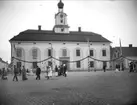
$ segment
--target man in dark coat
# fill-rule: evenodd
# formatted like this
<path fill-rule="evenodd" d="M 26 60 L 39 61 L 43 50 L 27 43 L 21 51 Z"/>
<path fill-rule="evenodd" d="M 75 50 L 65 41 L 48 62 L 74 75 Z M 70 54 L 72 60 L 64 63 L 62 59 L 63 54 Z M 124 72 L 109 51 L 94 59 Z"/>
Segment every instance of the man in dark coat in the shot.
<path fill-rule="evenodd" d="M 103 69 L 105 73 L 106 70 L 106 65 L 103 65 Z"/>
<path fill-rule="evenodd" d="M 37 66 L 36 73 L 36 77 L 37 75 L 36 80 L 39 79 L 40 80 L 41 69 Z"/>
<path fill-rule="evenodd" d="M 66 75 L 67 68 L 66 64 L 63 64 L 63 74 L 66 78 L 67 74 Z"/>
<path fill-rule="evenodd" d="M 13 82 L 15 78 L 16 80 L 17 81 L 18 81 L 17 74 L 18 74 L 18 70 L 14 64 L 14 73 Z"/>

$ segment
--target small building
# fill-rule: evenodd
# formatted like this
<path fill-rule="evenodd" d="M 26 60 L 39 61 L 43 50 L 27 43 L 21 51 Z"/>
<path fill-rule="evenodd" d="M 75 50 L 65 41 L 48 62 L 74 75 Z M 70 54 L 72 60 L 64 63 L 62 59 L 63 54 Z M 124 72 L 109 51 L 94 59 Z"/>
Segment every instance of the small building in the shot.
<path fill-rule="evenodd" d="M 121 57 L 121 58 L 114 61 L 113 64 L 114 69 L 115 67 L 115 65 L 118 64 L 122 63 L 124 67 L 125 68 L 129 68 L 129 63 L 132 61 L 137 61 L 137 47 L 133 47 L 132 44 L 128 44 L 130 45 L 127 47 L 115 47 L 111 49 L 111 53 L 112 57 L 111 55 L 112 59 L 114 59 L 119 58 L 121 55 L 121 53 L 123 57 Z"/>
<path fill-rule="evenodd" d="M 110 66 L 109 62 L 100 62 L 96 60 L 94 60 L 96 59 L 103 60 L 110 60 L 110 41 L 99 34 L 91 32 L 82 31 L 81 27 L 79 27 L 77 31 L 69 31 L 69 27 L 70 27 L 67 22 L 67 15 L 63 10 L 64 4 L 61 0 L 58 4 L 58 12 L 55 16 L 55 25 L 53 26 L 53 30 L 42 30 L 42 27 L 39 25 L 37 30 L 31 29 L 26 30 L 22 32 L 10 39 L 11 49 L 11 57 L 14 57 L 14 60 L 12 61 L 14 65 L 17 65 L 17 67 L 25 66 L 25 68 L 30 69 L 36 68 L 37 64 L 43 71 L 47 65 L 51 65 L 54 67 L 55 65 L 59 65 L 63 63 L 66 63 L 69 70 L 87 70 L 90 65 L 91 70 L 92 69 L 102 69 L 104 64 L 105 65 L 106 65 L 108 69 Z M 95 59 L 91 59 L 85 58 L 89 55 Z M 52 57 L 55 57 L 51 59 L 48 59 L 52 56 Z"/>

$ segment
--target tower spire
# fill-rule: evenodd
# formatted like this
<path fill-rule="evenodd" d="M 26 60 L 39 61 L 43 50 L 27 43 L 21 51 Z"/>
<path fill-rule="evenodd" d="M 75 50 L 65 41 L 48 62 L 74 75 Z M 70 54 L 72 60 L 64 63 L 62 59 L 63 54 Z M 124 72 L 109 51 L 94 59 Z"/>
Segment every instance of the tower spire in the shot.
<path fill-rule="evenodd" d="M 65 4 L 61 1 L 63 0 L 60 0 L 59 4 L 58 2 L 58 7 L 59 9 L 63 9 L 64 5 Z"/>

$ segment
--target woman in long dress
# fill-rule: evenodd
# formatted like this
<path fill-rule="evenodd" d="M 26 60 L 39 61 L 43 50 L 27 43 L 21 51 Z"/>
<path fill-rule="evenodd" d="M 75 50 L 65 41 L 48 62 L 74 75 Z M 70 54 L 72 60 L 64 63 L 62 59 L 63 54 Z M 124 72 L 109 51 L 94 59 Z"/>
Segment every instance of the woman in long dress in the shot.
<path fill-rule="evenodd" d="M 23 82 L 25 80 L 27 80 L 26 74 L 26 70 L 24 66 L 23 65 L 22 72 L 22 78 Z"/>
<path fill-rule="evenodd" d="M 51 78 L 52 76 L 52 70 L 50 65 L 49 68 L 48 77 Z"/>

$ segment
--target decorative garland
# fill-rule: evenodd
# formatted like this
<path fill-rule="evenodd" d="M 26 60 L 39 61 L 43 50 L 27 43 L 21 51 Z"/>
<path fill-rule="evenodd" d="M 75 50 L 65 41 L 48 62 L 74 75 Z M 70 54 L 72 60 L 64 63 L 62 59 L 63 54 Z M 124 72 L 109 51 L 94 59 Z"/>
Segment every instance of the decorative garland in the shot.
<path fill-rule="evenodd" d="M 14 57 L 11 58 L 18 60 L 19 61 L 30 63 L 33 63 L 35 61 L 27 61 Z M 49 59 L 53 58 L 51 57 L 48 58 L 41 61 L 36 61 L 36 63 L 40 63 L 48 60 Z"/>
<path fill-rule="evenodd" d="M 132 61 L 137 61 L 137 60 L 134 60 L 121 55 L 120 57 L 114 59 L 108 60 L 101 60 L 94 58 L 90 56 L 88 56 L 79 60 L 71 61 L 67 61 L 67 63 L 72 63 L 80 61 L 82 61 L 88 58 L 92 59 L 96 61 L 103 62 L 113 62 L 122 58 Z M 50 57 L 41 61 L 37 61 L 35 62 L 40 63 L 48 60 L 53 58 L 54 59 L 60 62 L 63 62 L 63 60 L 58 59 L 54 57 L 50 56 Z M 29 63 L 33 63 L 35 61 L 28 61 L 24 60 L 14 57 L 12 57 L 12 59 L 16 59 L 16 60 Z"/>
<path fill-rule="evenodd" d="M 90 56 L 88 56 L 79 60 L 71 61 L 67 61 L 67 63 L 72 63 L 84 60 Z M 59 59 L 58 59 L 54 57 L 52 57 L 52 58 L 61 62 L 64 61 Z"/>

